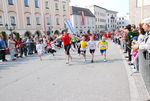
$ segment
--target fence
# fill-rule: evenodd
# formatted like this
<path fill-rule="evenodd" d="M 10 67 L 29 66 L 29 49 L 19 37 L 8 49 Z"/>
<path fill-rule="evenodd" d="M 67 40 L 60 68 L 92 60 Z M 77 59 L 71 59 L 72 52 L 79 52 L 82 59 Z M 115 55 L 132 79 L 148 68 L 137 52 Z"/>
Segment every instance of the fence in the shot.
<path fill-rule="evenodd" d="M 150 51 L 139 50 L 139 68 L 144 80 L 146 86 L 149 93 L 150 95 Z"/>

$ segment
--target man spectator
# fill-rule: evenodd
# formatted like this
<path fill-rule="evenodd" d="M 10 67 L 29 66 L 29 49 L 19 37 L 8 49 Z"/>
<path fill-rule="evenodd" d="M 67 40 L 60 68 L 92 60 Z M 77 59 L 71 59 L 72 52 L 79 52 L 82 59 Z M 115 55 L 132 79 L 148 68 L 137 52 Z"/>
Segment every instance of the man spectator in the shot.
<path fill-rule="evenodd" d="M 5 41 L 3 39 L 1 35 L 0 37 L 0 60 L 4 61 L 3 62 L 7 61 L 5 57 L 6 53 L 5 55 L 5 49 L 7 48 L 6 45 Z"/>

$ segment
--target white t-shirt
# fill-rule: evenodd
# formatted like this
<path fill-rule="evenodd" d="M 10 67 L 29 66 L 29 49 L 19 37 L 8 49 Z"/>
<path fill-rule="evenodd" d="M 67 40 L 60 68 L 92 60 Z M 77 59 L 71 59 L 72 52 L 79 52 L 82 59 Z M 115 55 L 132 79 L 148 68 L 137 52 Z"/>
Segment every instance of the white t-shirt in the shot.
<path fill-rule="evenodd" d="M 44 53 L 44 45 L 42 44 L 37 44 L 36 47 L 37 52 L 40 54 Z"/>
<path fill-rule="evenodd" d="M 96 45 L 96 42 L 94 41 L 89 41 L 88 44 L 89 45 L 89 49 L 95 49 Z"/>

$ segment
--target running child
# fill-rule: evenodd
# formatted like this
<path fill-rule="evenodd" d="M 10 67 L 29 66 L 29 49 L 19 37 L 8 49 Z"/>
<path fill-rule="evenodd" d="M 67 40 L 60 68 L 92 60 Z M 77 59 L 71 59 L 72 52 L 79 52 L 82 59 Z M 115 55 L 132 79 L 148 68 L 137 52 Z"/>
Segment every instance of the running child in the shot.
<path fill-rule="evenodd" d="M 90 41 L 88 43 L 89 48 L 90 52 L 90 53 L 92 56 L 91 63 L 95 62 L 94 61 L 94 55 L 96 47 L 96 43 L 93 39 L 95 38 L 91 37 L 90 36 Z"/>
<path fill-rule="evenodd" d="M 86 37 L 84 36 L 82 36 L 80 43 L 81 49 L 80 47 L 81 56 L 82 54 L 86 62 L 86 52 L 87 44 Z"/>
<path fill-rule="evenodd" d="M 42 56 L 44 53 L 44 46 L 42 42 L 43 41 L 39 41 L 37 45 L 36 44 L 36 49 L 38 53 L 38 57 L 39 55 L 41 62 L 42 60 Z"/>
<path fill-rule="evenodd" d="M 106 52 L 108 48 L 108 42 L 106 41 L 106 37 L 102 37 L 102 41 L 99 41 L 98 43 L 98 47 L 99 45 L 101 55 L 105 56 L 104 57 L 104 62 L 106 62 Z"/>

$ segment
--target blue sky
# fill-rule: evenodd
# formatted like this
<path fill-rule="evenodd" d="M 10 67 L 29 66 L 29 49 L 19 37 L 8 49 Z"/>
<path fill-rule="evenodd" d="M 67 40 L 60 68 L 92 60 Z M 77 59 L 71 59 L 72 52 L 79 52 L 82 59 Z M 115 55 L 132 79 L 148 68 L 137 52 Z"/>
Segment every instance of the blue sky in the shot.
<path fill-rule="evenodd" d="M 125 16 L 129 11 L 129 0 L 71 0 L 71 5 L 76 6 L 85 7 L 87 5 L 91 5 L 95 4 L 99 6 L 103 7 L 107 9 L 112 10 L 119 12 L 118 15 L 119 16 Z"/>

